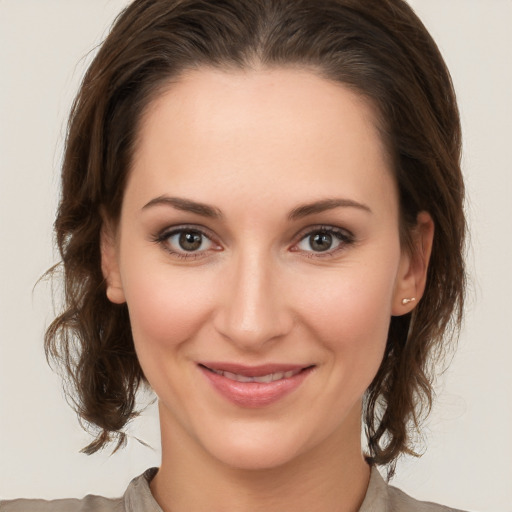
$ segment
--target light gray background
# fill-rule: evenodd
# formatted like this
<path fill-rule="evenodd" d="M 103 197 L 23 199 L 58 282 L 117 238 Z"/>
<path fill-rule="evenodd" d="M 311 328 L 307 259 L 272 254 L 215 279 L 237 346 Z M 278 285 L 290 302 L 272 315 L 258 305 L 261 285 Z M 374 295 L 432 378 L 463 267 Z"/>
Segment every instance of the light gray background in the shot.
<path fill-rule="evenodd" d="M 126 450 L 111 457 L 104 453 L 90 457 L 77 453 L 88 440 L 63 398 L 58 378 L 47 368 L 42 349 L 42 332 L 53 316 L 49 286 L 42 284 L 32 290 L 38 277 L 58 259 L 52 246 L 52 223 L 58 195 L 58 176 L 67 112 L 93 48 L 127 0 L 0 0 L 0 497 L 80 497 L 89 492 L 112 496 L 120 494 L 130 479 L 148 467 L 159 463 L 159 434 L 154 406 L 132 426 L 131 432 L 155 446 L 152 451 L 131 440 Z M 422 458 L 401 461 L 394 483 L 417 497 L 481 512 L 512 511 L 512 440 L 512 371 L 512 338 L 509 313 L 512 284 L 512 168 L 510 155 L 512 143 L 512 0 L 410 0 L 437 41 L 452 72 L 461 107 L 465 146 L 464 167 L 469 197 L 467 206 L 471 231 L 471 245 L 468 256 L 471 279 L 466 322 L 455 361 L 439 383 L 437 404 L 425 431 L 427 450 Z"/>

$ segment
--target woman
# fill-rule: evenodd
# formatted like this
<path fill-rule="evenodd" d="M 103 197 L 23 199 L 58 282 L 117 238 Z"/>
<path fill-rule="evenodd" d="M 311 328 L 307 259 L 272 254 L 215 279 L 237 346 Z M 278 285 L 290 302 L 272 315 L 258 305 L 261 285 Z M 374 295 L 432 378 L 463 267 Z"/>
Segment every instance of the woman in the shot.
<path fill-rule="evenodd" d="M 30 510 L 173 510 L 436 510 L 444 507 L 417 502 L 384 482 L 375 468 L 381 464 L 391 477 L 397 457 L 414 451 L 410 437 L 431 402 L 431 367 L 449 337 L 449 327 L 460 324 L 464 289 L 463 244 L 464 240 L 463 185 L 460 170 L 460 126 L 451 80 L 436 46 L 417 17 L 402 0 L 250 0 L 202 1 L 138 0 L 120 16 L 87 73 L 71 115 L 62 179 L 62 198 L 55 227 L 66 279 L 66 310 L 51 325 L 46 336 L 47 352 L 67 368 L 78 412 L 84 421 L 98 427 L 98 436 L 85 450 L 91 454 L 111 442 L 124 443 L 123 426 L 136 415 L 135 396 L 139 385 L 149 384 L 159 398 L 163 456 L 161 467 L 134 480 L 120 501 L 88 496 L 85 500 L 3 502 L 3 510 Z M 367 447 L 361 448 L 361 425 L 366 433 Z"/>

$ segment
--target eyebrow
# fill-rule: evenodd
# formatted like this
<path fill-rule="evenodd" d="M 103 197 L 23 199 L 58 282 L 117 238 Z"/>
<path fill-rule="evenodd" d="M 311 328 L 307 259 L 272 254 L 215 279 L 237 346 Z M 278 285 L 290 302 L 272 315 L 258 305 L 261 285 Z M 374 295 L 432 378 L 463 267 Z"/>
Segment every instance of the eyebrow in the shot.
<path fill-rule="evenodd" d="M 182 198 L 172 197 L 163 195 L 153 199 L 143 206 L 142 210 L 148 209 L 148 208 L 161 205 L 167 205 L 179 210 L 197 214 L 206 217 L 216 219 L 222 218 L 222 213 L 218 208 L 202 203 Z"/>
<path fill-rule="evenodd" d="M 347 207 L 360 209 L 369 213 L 373 213 L 371 209 L 366 205 L 350 199 L 336 198 L 327 199 L 301 205 L 292 210 L 289 215 L 289 220 L 297 220 L 307 216 L 340 207 L 347 208 Z"/>
<path fill-rule="evenodd" d="M 163 205 L 170 206 L 176 209 L 200 215 L 208 218 L 219 219 L 223 217 L 221 210 L 207 204 L 194 201 L 187 199 L 168 196 L 164 195 L 153 199 L 143 206 L 143 210 L 147 209 L 151 207 Z M 293 209 L 288 216 L 289 220 L 297 220 L 305 217 L 311 215 L 340 207 L 348 207 L 360 209 L 369 213 L 373 213 L 370 208 L 366 205 L 350 199 L 336 198 L 330 198 L 301 205 Z"/>

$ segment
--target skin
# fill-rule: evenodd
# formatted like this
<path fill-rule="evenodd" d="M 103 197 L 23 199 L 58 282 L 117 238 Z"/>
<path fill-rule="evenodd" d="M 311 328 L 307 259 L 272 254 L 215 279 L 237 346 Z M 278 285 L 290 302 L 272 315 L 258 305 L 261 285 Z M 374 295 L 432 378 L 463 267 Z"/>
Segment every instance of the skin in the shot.
<path fill-rule="evenodd" d="M 391 316 L 410 312 L 422 295 L 434 228 L 428 213 L 419 214 L 411 254 L 400 246 L 397 188 L 371 105 L 356 93 L 301 69 L 234 71 L 200 69 L 186 73 L 155 100 L 144 116 L 117 230 L 105 225 L 102 241 L 103 269 L 111 302 L 128 304 L 137 353 L 146 377 L 159 398 L 163 450 L 161 467 L 150 488 L 164 511 L 356 511 L 366 492 L 370 471 L 361 453 L 361 400 L 381 363 Z M 237 406 L 220 395 L 198 369 L 198 361 L 228 361 L 242 364 L 289 363 L 316 367 L 296 390 L 275 403 L 254 409 Z M 179 234 L 164 236 L 179 227 L 204 231 L 199 250 L 186 252 L 179 245 Z M 330 199 L 344 199 L 347 204 L 291 218 L 289 214 L 303 205 Z M 200 211 L 183 211 L 183 205 L 161 200 L 163 196 L 205 203 L 219 215 L 214 219 Z M 327 251 L 316 251 L 309 234 L 337 230 Z M 403 297 L 416 297 L 416 301 L 403 306 Z"/>

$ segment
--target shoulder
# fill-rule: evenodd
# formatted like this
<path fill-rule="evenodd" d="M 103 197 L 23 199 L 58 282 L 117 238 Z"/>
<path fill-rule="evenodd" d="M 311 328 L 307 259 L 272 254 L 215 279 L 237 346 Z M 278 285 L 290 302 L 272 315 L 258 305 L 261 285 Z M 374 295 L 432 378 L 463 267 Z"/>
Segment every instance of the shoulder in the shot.
<path fill-rule="evenodd" d="M 399 489 L 386 483 L 376 468 L 374 467 L 371 472 L 370 480 L 367 492 L 364 500 L 359 512 L 452 512 L 464 512 L 459 510 L 434 503 L 416 500 Z"/>
<path fill-rule="evenodd" d="M 148 512 L 163 512 L 151 495 L 149 483 L 159 468 L 150 468 L 146 472 L 132 480 L 123 496 L 118 498 L 109 498 L 93 495 L 88 495 L 81 499 L 60 499 L 56 500 L 22 499 L 0 501 L 0 512 L 137 512 L 141 511 Z"/>
<path fill-rule="evenodd" d="M 416 500 L 399 489 L 390 485 L 388 488 L 388 493 L 389 509 L 398 512 L 456 512 L 464 512 L 447 506 L 446 506 L 430 502 Z"/>
<path fill-rule="evenodd" d="M 0 512 L 125 512 L 125 510 L 122 498 L 112 499 L 92 495 L 88 495 L 82 499 L 64 499 L 52 500 L 26 499 L 18 499 L 7 501 L 0 501 Z"/>

